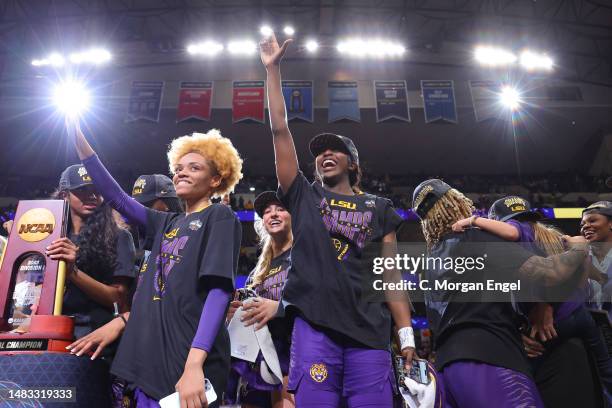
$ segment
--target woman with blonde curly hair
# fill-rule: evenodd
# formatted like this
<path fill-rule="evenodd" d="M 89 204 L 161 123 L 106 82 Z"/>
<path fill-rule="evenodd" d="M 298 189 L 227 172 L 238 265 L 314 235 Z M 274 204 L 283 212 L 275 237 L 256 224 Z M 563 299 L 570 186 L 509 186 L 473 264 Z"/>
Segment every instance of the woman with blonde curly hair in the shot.
<path fill-rule="evenodd" d="M 69 346 L 74 354 L 80 355 L 96 346 L 92 359 L 113 339 L 123 334 L 111 371 L 133 387 L 137 407 L 157 407 L 160 399 L 178 390 L 182 407 L 218 407 L 218 402 L 208 404 L 205 393 L 205 375 L 218 393 L 225 389 L 230 367 L 229 337 L 223 322 L 233 289 L 241 238 L 241 225 L 232 210 L 225 205 L 212 203 L 210 199 L 231 192 L 241 177 L 242 161 L 232 143 L 217 131 L 180 137 L 172 141 L 167 155 L 177 196 L 185 203 L 185 213 L 160 212 L 144 207 L 124 192 L 104 167 L 76 123 L 75 147 L 96 187 L 109 203 L 132 223 L 139 226 L 145 235 L 146 248 L 151 251 L 150 260 L 134 296 L 131 312 L 120 315 L 105 326 Z"/>

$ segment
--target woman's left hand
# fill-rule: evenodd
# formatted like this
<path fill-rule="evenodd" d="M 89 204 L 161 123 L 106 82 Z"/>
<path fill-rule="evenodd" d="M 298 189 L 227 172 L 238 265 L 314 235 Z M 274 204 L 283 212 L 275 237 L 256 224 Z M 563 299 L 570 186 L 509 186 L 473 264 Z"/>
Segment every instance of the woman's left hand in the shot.
<path fill-rule="evenodd" d="M 208 403 L 205 392 L 205 378 L 202 366 L 192 365 L 189 364 L 185 366 L 183 374 L 175 386 L 175 390 L 179 393 L 180 404 L 181 408 L 188 408 L 197 407 L 208 408 Z"/>
<path fill-rule="evenodd" d="M 254 330 L 258 330 L 265 326 L 268 322 L 276 316 L 278 308 L 278 302 L 269 299 L 258 297 L 251 301 L 243 303 L 243 309 L 245 312 L 242 318 L 245 326 L 249 326 L 257 323 Z"/>
<path fill-rule="evenodd" d="M 412 365 L 412 361 L 415 356 L 415 349 L 411 347 L 404 347 L 406 348 L 402 349 L 401 353 L 405 360 L 405 369 L 409 371 Z"/>
<path fill-rule="evenodd" d="M 64 261 L 66 264 L 67 277 L 70 278 L 74 269 L 74 266 L 76 262 L 78 250 L 79 249 L 70 239 L 66 238 L 61 238 L 53 241 L 46 249 L 46 255 L 50 257 L 51 259 L 56 260 Z"/>

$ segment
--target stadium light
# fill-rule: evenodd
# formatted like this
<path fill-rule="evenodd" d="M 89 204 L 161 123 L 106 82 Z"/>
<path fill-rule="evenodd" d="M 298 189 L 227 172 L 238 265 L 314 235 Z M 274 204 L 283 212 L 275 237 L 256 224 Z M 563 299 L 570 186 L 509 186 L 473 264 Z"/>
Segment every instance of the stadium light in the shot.
<path fill-rule="evenodd" d="M 392 41 L 379 39 L 375 40 L 352 39 L 349 39 L 338 42 L 337 49 L 340 53 L 353 57 L 361 58 L 368 57 L 380 58 L 391 57 L 399 57 L 405 53 L 405 49 L 403 45 Z"/>
<path fill-rule="evenodd" d="M 547 55 L 543 53 L 538 53 L 528 50 L 526 50 L 521 53 L 520 58 L 520 65 L 524 68 L 529 71 L 534 70 L 544 70 L 548 71 L 552 70 L 554 63 L 552 59 Z"/>
<path fill-rule="evenodd" d="M 69 58 L 70 62 L 76 64 L 85 63 L 96 64 L 102 64 L 110 61 L 112 57 L 111 53 L 107 50 L 99 48 L 94 48 L 83 52 L 71 53 Z"/>
<path fill-rule="evenodd" d="M 521 98 L 520 93 L 516 88 L 509 86 L 504 86 L 501 90 L 500 96 L 500 100 L 501 104 L 512 111 L 517 110 L 522 102 Z"/>
<path fill-rule="evenodd" d="M 246 56 L 254 54 L 257 50 L 257 46 L 255 42 L 250 40 L 236 40 L 229 43 L 227 47 L 229 52 L 234 55 L 242 55 Z"/>
<path fill-rule="evenodd" d="M 89 106 L 90 100 L 89 92 L 86 88 L 83 83 L 73 80 L 65 80 L 56 85 L 53 94 L 53 101 L 58 110 L 67 116 L 76 117 L 87 110 Z"/>
<path fill-rule="evenodd" d="M 313 53 L 317 51 L 319 46 L 319 44 L 314 40 L 308 40 L 305 45 L 305 47 L 308 52 Z"/>
<path fill-rule="evenodd" d="M 264 25 L 260 27 L 260 32 L 262 36 L 266 37 L 270 37 L 273 33 L 273 29 L 268 25 Z"/>
<path fill-rule="evenodd" d="M 196 55 L 214 56 L 220 53 L 224 49 L 223 45 L 217 42 L 210 40 L 208 40 L 203 42 L 195 44 L 192 44 L 187 47 L 187 51 L 189 54 Z"/>
<path fill-rule="evenodd" d="M 283 31 L 285 35 L 290 36 L 294 35 L 295 33 L 295 29 L 291 26 L 288 25 L 284 27 Z"/>
<path fill-rule="evenodd" d="M 501 48 L 486 46 L 477 46 L 474 51 L 474 55 L 477 62 L 479 62 L 481 65 L 494 67 L 499 66 L 505 66 L 513 64 L 517 61 L 516 55 L 510 51 Z"/>

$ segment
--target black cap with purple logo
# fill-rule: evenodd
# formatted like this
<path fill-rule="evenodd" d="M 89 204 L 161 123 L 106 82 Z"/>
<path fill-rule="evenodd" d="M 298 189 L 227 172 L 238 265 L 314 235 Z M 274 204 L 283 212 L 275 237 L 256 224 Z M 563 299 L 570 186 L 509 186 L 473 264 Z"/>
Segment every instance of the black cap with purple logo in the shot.
<path fill-rule="evenodd" d="M 176 191 L 172 181 L 169 177 L 159 174 L 154 174 L 150 175 L 140 175 L 134 184 L 132 192 L 132 197 L 141 204 L 147 203 L 157 199 L 168 198 L 177 198 Z"/>
<path fill-rule="evenodd" d="M 503 222 L 516 217 L 521 216 L 522 219 L 526 219 L 536 221 L 542 218 L 541 214 L 531 208 L 531 206 L 529 202 L 521 197 L 517 196 L 507 196 L 495 201 L 489 209 L 488 218 L 491 219 Z"/>
<path fill-rule="evenodd" d="M 262 219 L 266 208 L 271 204 L 280 204 L 282 207 L 282 204 L 277 195 L 275 191 L 264 191 L 255 198 L 254 203 L 254 208 L 258 216 Z"/>
<path fill-rule="evenodd" d="M 76 164 L 70 166 L 63 171 L 60 177 L 59 186 L 60 191 L 70 190 L 74 190 L 80 188 L 84 186 L 93 184 L 92 180 L 87 171 L 85 167 L 81 164 Z"/>
<path fill-rule="evenodd" d="M 451 189 L 451 186 L 439 179 L 429 179 L 419 184 L 415 189 L 413 194 L 412 207 L 413 211 L 423 220 L 429 211 L 444 194 Z"/>
<path fill-rule="evenodd" d="M 339 151 L 343 152 L 350 156 L 352 160 L 355 164 L 359 165 L 359 155 L 356 146 L 350 138 L 344 136 L 331 133 L 323 133 L 313 137 L 309 144 L 310 153 L 315 157 L 328 149 Z"/>

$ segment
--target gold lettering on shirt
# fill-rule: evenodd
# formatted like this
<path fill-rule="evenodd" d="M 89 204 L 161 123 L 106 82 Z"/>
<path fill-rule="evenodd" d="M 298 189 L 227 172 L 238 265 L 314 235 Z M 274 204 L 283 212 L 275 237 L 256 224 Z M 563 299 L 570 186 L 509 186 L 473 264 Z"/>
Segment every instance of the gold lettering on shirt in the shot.
<path fill-rule="evenodd" d="M 179 229 L 180 228 L 176 228 L 172 230 L 165 234 L 165 238 L 170 239 L 171 239 L 177 236 Z"/>
<path fill-rule="evenodd" d="M 352 210 L 355 210 L 357 205 L 353 203 L 347 201 L 331 199 L 330 204 L 331 206 L 335 206 L 344 208 Z"/>

